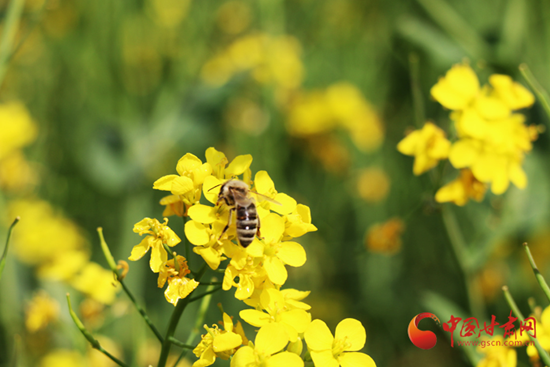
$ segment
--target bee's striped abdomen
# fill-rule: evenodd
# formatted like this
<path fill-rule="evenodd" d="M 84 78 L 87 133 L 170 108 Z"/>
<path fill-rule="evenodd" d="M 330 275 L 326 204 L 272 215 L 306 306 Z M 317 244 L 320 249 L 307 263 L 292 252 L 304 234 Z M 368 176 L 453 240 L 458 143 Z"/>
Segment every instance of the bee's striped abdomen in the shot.
<path fill-rule="evenodd" d="M 236 231 L 238 240 L 242 247 L 247 247 L 253 241 L 256 234 L 258 230 L 258 221 L 256 208 L 254 203 L 250 203 L 247 207 L 237 205 L 236 222 Z"/>

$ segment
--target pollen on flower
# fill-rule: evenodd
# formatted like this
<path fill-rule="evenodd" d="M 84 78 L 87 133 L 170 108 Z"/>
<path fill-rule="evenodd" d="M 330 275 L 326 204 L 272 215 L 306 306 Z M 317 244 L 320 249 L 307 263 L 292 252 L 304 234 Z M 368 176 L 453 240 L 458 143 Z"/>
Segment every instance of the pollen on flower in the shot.
<path fill-rule="evenodd" d="M 169 260 L 162 265 L 159 272 L 158 287 L 161 288 L 168 282 L 168 286 L 165 292 L 165 296 L 166 300 L 175 306 L 179 300 L 187 297 L 199 284 L 198 282 L 193 279 L 186 278 L 186 275 L 190 274 L 186 259 L 182 256 L 176 255 L 177 267 L 174 259 Z"/>

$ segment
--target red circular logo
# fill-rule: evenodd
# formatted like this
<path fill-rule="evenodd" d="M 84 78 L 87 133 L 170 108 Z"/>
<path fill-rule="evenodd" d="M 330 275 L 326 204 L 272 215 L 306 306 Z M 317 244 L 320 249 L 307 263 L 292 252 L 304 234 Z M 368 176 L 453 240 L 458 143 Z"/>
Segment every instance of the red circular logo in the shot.
<path fill-rule="evenodd" d="M 436 345 L 437 341 L 437 337 L 432 331 L 428 331 L 420 330 L 418 327 L 419 321 L 425 318 L 430 318 L 434 320 L 438 326 L 440 322 L 437 316 L 431 313 L 426 312 L 417 315 L 413 318 L 409 324 L 408 329 L 408 334 L 411 341 L 414 345 L 422 349 L 428 350 L 432 348 Z"/>

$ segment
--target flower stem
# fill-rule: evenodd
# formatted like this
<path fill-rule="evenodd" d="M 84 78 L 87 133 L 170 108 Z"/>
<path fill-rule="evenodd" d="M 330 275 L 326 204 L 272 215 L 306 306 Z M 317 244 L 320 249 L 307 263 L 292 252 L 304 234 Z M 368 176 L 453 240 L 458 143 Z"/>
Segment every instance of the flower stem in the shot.
<path fill-rule="evenodd" d="M 106 259 L 118 282 L 121 284 L 124 291 L 130 299 L 131 301 L 146 323 L 156 336 L 158 340 L 162 343 L 164 342 L 163 337 L 155 326 L 151 321 L 145 311 L 137 302 L 135 298 L 129 289 L 124 282 L 121 274 L 118 269 L 114 259 L 106 242 L 104 238 L 102 229 L 100 226 L 97 230 L 100 238 L 100 241 L 103 253 Z"/>
<path fill-rule="evenodd" d="M 190 298 L 189 303 L 193 302 L 204 297 L 212 294 L 220 290 L 223 287 L 219 286 L 221 287 L 217 287 L 200 295 Z"/>
<path fill-rule="evenodd" d="M 185 309 L 192 299 L 188 296 L 187 298 L 179 300 L 171 316 L 166 334 L 161 350 L 157 367 L 165 367 L 169 353 L 172 343 L 170 339 L 174 334 L 179 321 Z M 200 270 L 195 278 L 196 282 L 200 282 L 200 280 L 204 274 L 207 268 L 206 262 Z M 192 295 L 194 291 L 189 294 Z"/>
<path fill-rule="evenodd" d="M 503 286 L 502 289 L 504 293 L 506 299 L 514 314 L 519 318 L 522 323 L 525 319 L 514 300 L 507 286 Z M 550 357 L 546 351 L 542 347 L 536 338 L 532 337 L 531 335 L 527 334 L 529 338 L 534 344 L 540 357 L 546 366 L 550 366 Z"/>
<path fill-rule="evenodd" d="M 469 308 L 475 318 L 482 319 L 485 314 L 485 309 L 481 291 L 475 281 L 474 273 L 467 262 L 467 246 L 455 216 L 451 209 L 448 205 L 441 205 L 442 216 L 445 227 L 448 234 L 451 245 L 459 266 L 464 276 L 466 289 L 468 297 Z"/>
<path fill-rule="evenodd" d="M 9 242 L 11 235 L 13 227 L 17 224 L 21 217 L 17 216 L 10 226 L 8 230 L 8 232 L 6 242 L 2 256 L 0 259 L 0 278 L 1 278 L 3 271 L 6 262 L 9 244 Z"/>
<path fill-rule="evenodd" d="M 71 304 L 69 292 L 66 295 L 70 314 L 77 327 L 88 341 L 94 349 L 98 350 L 104 354 L 114 362 L 120 366 L 127 367 L 125 363 L 121 361 L 105 350 L 100 344 L 85 327 L 74 311 Z"/>
<path fill-rule="evenodd" d="M 549 301 L 550 301 L 550 289 L 547 283 L 537 267 L 528 245 L 526 241 L 523 245 L 529 260 L 531 266 L 534 272 L 536 278 L 538 282 L 545 294 Z"/>
<path fill-rule="evenodd" d="M 6 20 L 3 29 L 2 36 L 0 42 L 0 86 L 1 86 L 8 67 L 8 62 L 13 52 L 13 44 L 21 16 L 24 4 L 24 0 L 11 0 L 7 10 Z"/>
<path fill-rule="evenodd" d="M 169 341 L 173 344 L 179 347 L 186 349 L 194 349 L 195 347 L 196 346 L 189 345 L 184 343 L 173 337 L 169 337 Z"/>
<path fill-rule="evenodd" d="M 535 77 L 526 63 L 522 63 L 519 67 L 520 72 L 534 91 L 542 105 L 548 117 L 550 118 L 550 98 L 548 94 L 544 88 L 540 84 Z"/>

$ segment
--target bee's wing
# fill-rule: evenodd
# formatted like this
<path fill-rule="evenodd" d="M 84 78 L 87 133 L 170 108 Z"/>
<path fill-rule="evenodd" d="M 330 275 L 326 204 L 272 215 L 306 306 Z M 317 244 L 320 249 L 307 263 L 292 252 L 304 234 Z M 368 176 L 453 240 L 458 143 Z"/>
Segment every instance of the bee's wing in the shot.
<path fill-rule="evenodd" d="M 277 205 L 282 206 L 282 204 L 275 200 L 274 200 L 267 196 L 254 191 L 249 191 L 252 193 L 258 196 L 261 200 L 262 201 L 267 201 L 273 204 Z"/>

